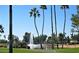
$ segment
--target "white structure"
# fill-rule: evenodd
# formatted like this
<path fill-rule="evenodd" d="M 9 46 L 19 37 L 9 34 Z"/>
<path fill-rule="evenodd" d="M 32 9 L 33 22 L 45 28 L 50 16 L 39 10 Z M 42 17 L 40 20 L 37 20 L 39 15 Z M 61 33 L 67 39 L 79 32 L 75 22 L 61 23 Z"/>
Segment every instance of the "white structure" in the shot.
<path fill-rule="evenodd" d="M 31 48 L 29 49 L 40 48 L 40 44 L 34 44 L 33 41 L 33 36 L 34 35 L 30 34 L 30 42 L 27 46 Z M 43 47 L 45 47 L 45 44 L 42 44 Z"/>
<path fill-rule="evenodd" d="M 34 35 L 30 34 L 30 42 L 27 46 L 31 48 L 29 49 L 40 48 L 40 44 L 34 44 L 33 41 L 33 36 Z"/>
<path fill-rule="evenodd" d="M 34 44 L 33 41 L 33 36 L 34 35 L 30 34 L 30 42 L 27 46 L 31 48 L 29 49 L 40 48 L 41 47 L 40 44 Z M 43 46 L 43 49 L 44 47 L 47 51 L 47 44 L 48 37 L 47 37 L 45 42 L 47 43 L 41 45 Z"/>

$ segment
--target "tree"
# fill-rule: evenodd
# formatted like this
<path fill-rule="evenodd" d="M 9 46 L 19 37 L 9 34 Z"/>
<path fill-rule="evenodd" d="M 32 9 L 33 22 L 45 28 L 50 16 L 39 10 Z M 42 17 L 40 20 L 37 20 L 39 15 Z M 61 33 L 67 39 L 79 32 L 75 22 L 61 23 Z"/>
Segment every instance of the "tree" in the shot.
<path fill-rule="evenodd" d="M 53 41 L 53 18 L 52 17 L 53 17 L 52 12 L 52 4 L 50 7 L 51 15 L 51 27 L 52 33 L 51 38 L 52 36 L 51 40 L 52 39 L 52 49 L 54 49 L 54 41 L 53 43 L 54 39 Z"/>
<path fill-rule="evenodd" d="M 2 25 L 0 25 L 0 33 L 4 33 L 4 29 Z"/>
<path fill-rule="evenodd" d="M 25 33 L 23 37 L 23 41 L 27 43 L 28 44 L 29 44 L 30 38 L 30 33 L 26 32 Z"/>
<path fill-rule="evenodd" d="M 72 26 L 74 30 L 74 32 L 78 32 L 79 35 L 79 6 L 75 6 L 77 7 L 77 14 L 72 14 L 72 19 L 71 17 L 72 25 Z"/>
<path fill-rule="evenodd" d="M 77 14 L 79 14 L 79 5 L 76 6 L 77 10 Z"/>
<path fill-rule="evenodd" d="M 9 5 L 9 37 L 10 35 L 9 40 L 9 53 L 13 53 L 13 49 L 12 44 L 13 44 L 12 31 L 12 5 Z"/>
<path fill-rule="evenodd" d="M 12 35 L 12 44 L 13 42 L 12 47 L 17 48 L 18 48 L 19 42 L 20 44 L 19 37 L 15 35 Z M 10 36 L 8 36 L 8 40 L 10 40 Z"/>
<path fill-rule="evenodd" d="M 38 16 L 39 17 L 40 16 L 39 12 L 36 8 L 32 8 L 34 9 L 31 9 L 30 13 L 30 17 L 32 17 L 33 15 L 34 19 L 34 24 L 38 37 L 39 35 L 39 34 L 36 24 L 36 17 Z"/>
<path fill-rule="evenodd" d="M 62 43 L 62 49 L 63 47 L 63 40 L 64 42 L 63 37 L 65 36 L 61 33 L 59 33 L 59 38 L 61 45 Z"/>
<path fill-rule="evenodd" d="M 19 44 L 19 40 L 18 36 L 14 35 L 13 36 L 13 46 L 14 48 L 18 48 Z"/>
<path fill-rule="evenodd" d="M 4 32 L 4 29 L 2 25 L 0 25 L 0 33 L 5 33 Z M 1 37 L 1 34 L 0 35 Z"/>
<path fill-rule="evenodd" d="M 42 9 L 43 13 L 43 19 L 42 30 L 42 34 L 43 36 L 44 27 L 45 17 L 45 13 L 44 15 L 45 12 L 43 11 L 47 9 L 47 6 L 45 5 L 41 5 L 40 8 Z"/>
<path fill-rule="evenodd" d="M 65 35 L 65 31 L 66 21 L 66 9 L 70 8 L 69 7 L 68 5 L 62 5 L 61 8 L 62 9 L 64 10 L 64 21 L 63 32 L 64 37 L 63 38 L 64 40 Z M 62 47 L 63 49 L 63 46 Z"/>
<path fill-rule="evenodd" d="M 72 39 L 78 40 L 77 41 L 79 44 L 79 5 L 75 6 L 77 7 L 77 14 L 72 14 L 72 18 L 71 18 L 73 30 L 72 34 L 73 36 L 72 35 Z M 77 32 L 78 34 L 74 35 L 73 34 L 73 32 Z M 71 30 L 72 32 L 72 29 Z"/>
<path fill-rule="evenodd" d="M 0 43 L 7 43 L 7 40 L 2 39 L 1 38 Z"/>
<path fill-rule="evenodd" d="M 47 37 L 47 35 L 40 35 L 39 39 L 41 40 L 41 43 L 44 43 Z"/>
<path fill-rule="evenodd" d="M 44 43 L 46 39 L 47 35 L 41 35 L 38 37 L 34 37 L 33 40 L 34 40 L 34 44 L 39 44 L 40 42 L 39 43 L 38 38 L 41 40 L 41 43 Z"/>
<path fill-rule="evenodd" d="M 64 10 L 64 21 L 63 32 L 64 36 L 65 35 L 65 31 L 66 21 L 66 9 L 69 9 L 69 6 L 67 5 L 62 5 L 61 8 L 62 9 Z"/>
<path fill-rule="evenodd" d="M 39 17 L 40 16 L 39 12 L 36 8 L 32 8 L 34 9 L 31 9 L 30 13 L 30 17 L 32 17 L 33 15 L 34 19 L 34 25 L 38 36 L 39 38 L 39 34 L 36 24 L 36 17 L 38 16 Z M 41 47 L 41 42 L 40 45 Z"/>
<path fill-rule="evenodd" d="M 45 17 L 44 10 L 48 9 L 47 8 L 46 5 L 41 5 L 40 8 L 42 9 L 43 13 L 43 19 L 42 30 L 42 36 L 44 31 L 44 27 Z M 42 44 L 41 42 L 41 49 L 43 49 Z"/>
<path fill-rule="evenodd" d="M 72 27 L 73 27 L 75 32 L 78 32 L 79 35 L 79 19 L 78 15 L 75 15 L 73 14 L 71 19 L 72 23 Z"/>
<path fill-rule="evenodd" d="M 56 14 L 56 6 L 54 4 L 54 12 L 55 24 L 55 28 L 56 38 L 57 44 L 57 48 L 59 48 L 58 45 L 57 33 L 57 25 Z"/>

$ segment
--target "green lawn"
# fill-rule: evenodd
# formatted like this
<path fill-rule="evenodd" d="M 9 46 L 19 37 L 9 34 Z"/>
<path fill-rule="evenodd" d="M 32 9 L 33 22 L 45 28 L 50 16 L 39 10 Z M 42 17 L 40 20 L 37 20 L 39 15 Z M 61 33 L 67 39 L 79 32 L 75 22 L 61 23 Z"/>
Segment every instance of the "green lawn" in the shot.
<path fill-rule="evenodd" d="M 14 53 L 49 53 L 47 52 L 52 53 L 52 52 L 55 53 L 79 53 L 79 48 L 70 48 L 58 49 L 54 49 L 52 50 L 50 49 L 46 51 L 46 50 L 37 49 L 31 50 L 20 48 L 15 48 L 13 49 Z M 0 53 L 8 53 L 8 48 L 0 48 Z"/>
<path fill-rule="evenodd" d="M 56 52 L 61 53 L 79 53 L 79 48 L 64 48 L 62 49 L 56 49 L 55 48 Z"/>

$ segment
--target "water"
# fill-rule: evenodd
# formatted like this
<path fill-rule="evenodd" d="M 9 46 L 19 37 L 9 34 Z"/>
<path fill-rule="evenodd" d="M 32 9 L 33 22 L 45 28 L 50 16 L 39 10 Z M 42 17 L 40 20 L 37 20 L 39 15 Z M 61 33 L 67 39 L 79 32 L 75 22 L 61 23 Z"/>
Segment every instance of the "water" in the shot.
<path fill-rule="evenodd" d="M 30 43 L 28 44 L 33 44 L 33 36 L 34 35 L 30 34 Z"/>
<path fill-rule="evenodd" d="M 31 48 L 29 49 L 33 49 L 33 36 L 34 35 L 30 34 L 30 38 L 28 46 Z"/>
<path fill-rule="evenodd" d="M 28 46 L 31 48 L 29 49 L 40 48 L 40 44 L 34 44 L 33 38 L 33 34 L 30 34 L 30 38 Z M 47 44 L 48 36 L 46 39 L 46 43 L 44 45 L 43 43 L 43 47 L 47 50 Z"/>

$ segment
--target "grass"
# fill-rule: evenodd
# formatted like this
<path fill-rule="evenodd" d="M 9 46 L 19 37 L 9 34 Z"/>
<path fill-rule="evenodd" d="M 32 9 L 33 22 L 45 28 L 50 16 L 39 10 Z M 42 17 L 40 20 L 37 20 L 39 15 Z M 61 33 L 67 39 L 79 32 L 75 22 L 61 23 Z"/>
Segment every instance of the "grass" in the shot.
<path fill-rule="evenodd" d="M 22 48 L 13 48 L 13 53 L 36 53 L 38 52 L 34 51 Z M 8 53 L 9 52 L 8 48 L 0 48 L 0 53 Z"/>
<path fill-rule="evenodd" d="M 79 48 L 64 48 L 62 49 L 55 49 L 57 53 L 79 53 Z"/>
<path fill-rule="evenodd" d="M 13 53 L 52 53 L 52 52 L 57 53 L 79 53 L 79 48 L 69 48 L 57 49 L 50 50 L 52 49 L 50 49 L 46 51 L 46 50 L 37 49 L 31 50 L 26 49 L 22 48 L 13 48 L 13 52 L 14 51 Z M 0 53 L 8 53 L 8 48 L 0 48 Z"/>

